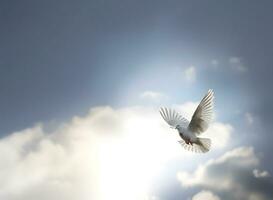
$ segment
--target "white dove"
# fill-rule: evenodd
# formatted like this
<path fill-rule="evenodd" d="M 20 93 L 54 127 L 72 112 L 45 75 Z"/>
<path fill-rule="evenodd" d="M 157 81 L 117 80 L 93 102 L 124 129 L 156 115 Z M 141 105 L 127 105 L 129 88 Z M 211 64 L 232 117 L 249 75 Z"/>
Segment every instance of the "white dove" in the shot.
<path fill-rule="evenodd" d="M 201 133 L 206 131 L 208 129 L 209 123 L 212 119 L 213 113 L 213 104 L 214 94 L 211 88 L 203 98 L 195 111 L 190 122 L 179 114 L 179 113 L 172 109 L 161 107 L 159 111 L 164 120 L 173 128 L 178 130 L 180 136 L 183 140 L 178 141 L 186 150 L 191 151 L 198 153 L 205 153 L 209 151 L 211 144 L 211 140 L 207 138 L 202 138 L 198 137 Z"/>

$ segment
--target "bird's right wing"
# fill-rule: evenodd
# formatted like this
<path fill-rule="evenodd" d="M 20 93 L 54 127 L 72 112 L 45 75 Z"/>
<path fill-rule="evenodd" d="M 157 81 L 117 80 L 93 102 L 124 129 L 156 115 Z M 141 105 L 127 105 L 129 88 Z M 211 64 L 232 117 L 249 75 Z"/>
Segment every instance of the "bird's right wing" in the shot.
<path fill-rule="evenodd" d="M 204 96 L 194 113 L 191 120 L 189 125 L 188 128 L 190 131 L 196 134 L 199 134 L 207 130 L 209 123 L 211 120 L 213 116 L 213 104 L 214 94 L 212 90 L 209 90 L 207 94 Z"/>
<path fill-rule="evenodd" d="M 174 128 L 178 125 L 180 125 L 182 127 L 188 127 L 189 123 L 189 121 L 183 117 L 177 112 L 173 109 L 168 108 L 164 107 L 161 107 L 159 111 L 164 120 L 173 128 Z"/>

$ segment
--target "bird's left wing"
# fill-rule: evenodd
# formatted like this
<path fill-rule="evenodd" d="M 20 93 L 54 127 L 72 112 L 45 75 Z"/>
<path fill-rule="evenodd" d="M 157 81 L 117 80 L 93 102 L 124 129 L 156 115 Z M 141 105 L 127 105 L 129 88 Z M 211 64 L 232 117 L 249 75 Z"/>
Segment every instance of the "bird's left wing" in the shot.
<path fill-rule="evenodd" d="M 178 125 L 180 125 L 182 127 L 188 127 L 189 123 L 189 121 L 183 117 L 177 112 L 173 109 L 168 108 L 164 107 L 161 107 L 159 111 L 164 120 L 173 128 L 174 128 Z"/>
<path fill-rule="evenodd" d="M 212 90 L 209 90 L 207 94 L 204 96 L 194 113 L 191 120 L 189 125 L 188 128 L 190 131 L 196 134 L 199 134 L 207 130 L 209 123 L 211 120 L 213 116 L 213 104 L 214 94 Z"/>

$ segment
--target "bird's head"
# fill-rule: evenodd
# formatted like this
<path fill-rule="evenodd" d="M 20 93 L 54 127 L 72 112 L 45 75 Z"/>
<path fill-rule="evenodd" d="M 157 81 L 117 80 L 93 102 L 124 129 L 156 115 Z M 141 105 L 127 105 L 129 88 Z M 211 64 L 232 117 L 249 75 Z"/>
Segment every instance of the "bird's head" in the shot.
<path fill-rule="evenodd" d="M 176 125 L 175 129 L 179 129 L 180 127 L 180 125 Z"/>

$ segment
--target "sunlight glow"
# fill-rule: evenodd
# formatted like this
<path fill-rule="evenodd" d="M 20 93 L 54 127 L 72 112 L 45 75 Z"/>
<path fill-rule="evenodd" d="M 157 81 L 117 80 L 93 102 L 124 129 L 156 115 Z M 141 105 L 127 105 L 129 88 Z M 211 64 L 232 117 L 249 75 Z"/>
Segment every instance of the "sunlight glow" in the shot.
<path fill-rule="evenodd" d="M 145 199 L 148 193 L 153 180 L 163 167 L 166 162 L 182 154 L 181 147 L 175 144 L 176 139 L 174 138 L 175 134 L 171 138 L 169 133 L 173 132 L 166 126 L 161 126 L 161 122 L 158 117 L 154 117 L 153 116 L 142 118 L 138 117 L 134 118 L 130 118 L 124 126 L 124 130 L 127 134 L 117 139 L 109 139 L 108 141 L 101 143 L 99 156 L 100 162 L 100 190 L 102 200 L 117 199 L 121 200 L 134 199 Z"/>

